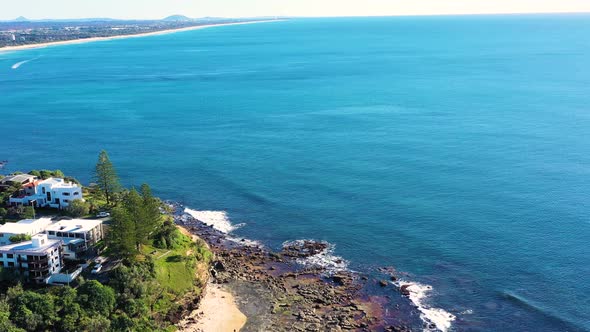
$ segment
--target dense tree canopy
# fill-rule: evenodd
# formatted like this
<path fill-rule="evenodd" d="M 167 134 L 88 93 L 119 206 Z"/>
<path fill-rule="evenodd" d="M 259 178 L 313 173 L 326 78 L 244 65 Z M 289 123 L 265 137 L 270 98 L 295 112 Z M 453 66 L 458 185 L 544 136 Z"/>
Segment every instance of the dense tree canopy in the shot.
<path fill-rule="evenodd" d="M 0 331 L 5 332 L 44 331 L 61 331 L 68 332 L 81 331 L 96 332 L 119 331 L 123 332 L 132 331 L 164 331 L 168 324 L 162 321 L 158 322 L 154 319 L 154 305 L 160 298 L 163 290 L 156 280 L 152 264 L 145 263 L 119 267 L 114 274 L 112 284 L 116 291 L 111 287 L 94 280 L 88 281 L 82 281 L 80 286 L 76 289 L 68 286 L 37 291 L 25 290 L 20 284 L 9 289 L 4 297 L 0 297 Z"/>
<path fill-rule="evenodd" d="M 125 257 L 129 258 L 140 251 L 142 245 L 149 243 L 153 235 L 159 232 L 162 223 L 160 211 L 160 201 L 152 196 L 150 187 L 145 183 L 141 188 L 141 194 L 134 189 L 134 188 L 124 194 L 120 205 L 113 209 L 112 218 L 111 230 L 109 237 L 109 244 Z"/>

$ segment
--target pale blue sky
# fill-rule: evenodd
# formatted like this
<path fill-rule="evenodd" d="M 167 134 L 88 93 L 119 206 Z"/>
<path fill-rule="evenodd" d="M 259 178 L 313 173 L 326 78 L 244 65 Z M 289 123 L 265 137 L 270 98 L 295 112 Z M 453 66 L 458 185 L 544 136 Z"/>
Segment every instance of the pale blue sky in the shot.
<path fill-rule="evenodd" d="M 0 0 L 0 19 L 11 19 L 21 16 L 33 19 L 48 18 L 76 18 L 99 17 L 146 19 L 162 18 L 174 14 L 180 14 L 192 17 L 215 16 L 234 17 L 267 16 L 279 15 L 286 16 L 356 16 L 457 14 L 557 12 L 590 12 L 590 0 L 18 0 Z"/>

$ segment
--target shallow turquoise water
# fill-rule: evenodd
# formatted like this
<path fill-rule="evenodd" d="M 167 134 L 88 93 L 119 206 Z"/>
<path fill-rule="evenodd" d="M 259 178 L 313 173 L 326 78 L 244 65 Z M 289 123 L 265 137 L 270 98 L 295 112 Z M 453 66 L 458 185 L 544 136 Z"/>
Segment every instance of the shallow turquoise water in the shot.
<path fill-rule="evenodd" d="M 293 20 L 285 22 L 217 28 L 149 37 L 0 54 L 0 160 L 9 159 L 9 170 L 55 167 L 88 182 L 99 150 L 108 150 L 125 184 L 151 183 L 159 196 L 183 202 L 196 209 L 227 211 L 233 223 L 247 223 L 235 233 L 278 247 L 283 241 L 307 238 L 326 240 L 336 245 L 335 253 L 350 261 L 350 268 L 363 272 L 390 265 L 411 275 L 407 278 L 435 287 L 427 303 L 456 314 L 456 330 L 489 331 L 590 330 L 590 144 L 590 15 L 431 17 Z M 14 63 L 31 60 L 12 70 Z"/>

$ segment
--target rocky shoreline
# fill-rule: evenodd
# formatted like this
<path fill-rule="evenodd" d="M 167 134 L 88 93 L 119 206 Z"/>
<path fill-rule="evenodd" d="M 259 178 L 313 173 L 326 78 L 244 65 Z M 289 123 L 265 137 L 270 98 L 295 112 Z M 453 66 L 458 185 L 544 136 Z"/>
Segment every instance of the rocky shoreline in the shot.
<path fill-rule="evenodd" d="M 327 250 L 327 243 L 311 241 L 300 241 L 288 244 L 280 252 L 274 252 L 261 246 L 247 245 L 245 240 L 236 240 L 183 212 L 176 206 L 175 222 L 208 243 L 215 256 L 211 269 L 211 282 L 225 285 L 235 297 L 240 309 L 249 319 L 241 331 L 410 331 L 416 327 L 415 322 L 403 322 L 396 318 L 394 324 L 390 318 L 397 314 L 385 306 L 389 296 L 370 295 L 364 291 L 366 284 L 371 283 L 385 287 L 392 283 L 384 280 L 379 281 L 348 271 L 339 271 L 330 273 L 321 267 L 305 267 L 297 262 Z M 402 297 L 399 289 L 394 289 L 395 296 Z M 395 276 L 391 275 L 391 280 L 395 280 Z"/>

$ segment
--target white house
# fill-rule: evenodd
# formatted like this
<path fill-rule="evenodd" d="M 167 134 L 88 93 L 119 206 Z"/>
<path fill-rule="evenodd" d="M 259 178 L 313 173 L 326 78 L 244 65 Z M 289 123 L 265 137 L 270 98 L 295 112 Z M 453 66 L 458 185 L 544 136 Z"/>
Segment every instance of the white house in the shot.
<path fill-rule="evenodd" d="M 83 200 L 82 188 L 75 183 L 71 182 L 67 182 L 63 179 L 59 178 L 49 178 L 49 179 L 38 181 L 34 181 L 23 186 L 23 189 L 18 197 L 11 197 L 8 202 L 12 205 L 35 205 L 39 207 L 66 208 L 73 200 L 78 199 Z"/>
<path fill-rule="evenodd" d="M 62 241 L 55 239 L 48 239 L 47 235 L 43 234 L 37 234 L 32 237 L 32 240 L 4 246 L 0 246 L 0 267 L 16 269 L 18 273 L 21 273 L 31 281 L 38 283 L 48 283 L 51 275 L 59 273 L 63 266 L 61 251 L 62 251 Z"/>
<path fill-rule="evenodd" d="M 7 245 L 11 243 L 9 238 L 13 236 L 23 234 L 32 236 L 39 233 L 43 233 L 48 226 L 53 223 L 50 218 L 41 218 L 39 219 L 30 219 L 22 220 L 18 222 L 14 223 L 7 223 L 1 226 L 0 227 L 0 246 Z"/>

